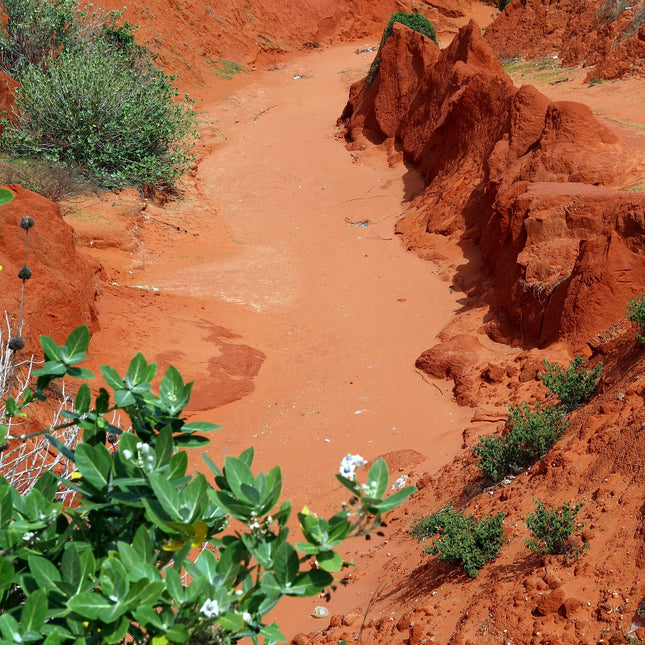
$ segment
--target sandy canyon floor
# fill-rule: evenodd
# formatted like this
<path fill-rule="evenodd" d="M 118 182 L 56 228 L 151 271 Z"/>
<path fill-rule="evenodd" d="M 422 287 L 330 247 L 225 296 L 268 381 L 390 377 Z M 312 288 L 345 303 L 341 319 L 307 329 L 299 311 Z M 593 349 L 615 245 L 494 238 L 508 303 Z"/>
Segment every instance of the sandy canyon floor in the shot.
<path fill-rule="evenodd" d="M 101 329 L 92 339 L 91 362 L 121 368 L 139 350 L 162 367 L 173 363 L 187 380 L 196 380 L 191 415 L 222 424 L 207 453 L 216 461 L 254 445 L 257 469 L 282 465 L 287 493 L 297 510 L 305 504 L 322 513 L 333 511 L 344 497 L 333 477 L 344 454 L 357 452 L 370 461 L 389 453 L 395 479 L 402 471 L 432 472 L 455 457 L 474 411 L 456 405 L 447 383 L 429 381 L 413 368 L 416 356 L 436 342 L 436 336 L 462 306 L 464 295 L 451 287 L 451 277 L 461 264 L 477 270 L 476 258 L 464 259 L 457 247 L 446 246 L 447 262 L 439 267 L 404 250 L 392 229 L 423 182 L 415 170 L 401 162 L 390 167 L 381 149 L 351 154 L 338 136 L 336 121 L 345 104 L 350 83 L 364 76 L 375 54 L 356 51 L 375 43 L 359 42 L 319 50 L 269 69 L 242 74 L 230 81 L 213 78 L 213 86 L 198 93 L 196 105 L 201 117 L 200 161 L 181 198 L 160 208 L 132 193 L 73 201 L 63 209 L 82 246 L 104 265 L 106 280 L 98 301 Z M 585 86 L 578 71 L 552 77 L 527 64 L 513 71 L 516 84 L 531 82 L 551 98 L 584 101 L 624 136 L 627 146 L 641 147 L 645 131 L 644 88 L 631 80 Z M 363 607 L 378 585 L 381 572 L 378 566 L 332 596 L 329 615 Z M 309 616 L 319 598 L 287 602 L 274 615 L 287 635 L 316 630 L 323 623 Z M 365 542 L 348 545 L 348 557 L 366 561 Z M 494 349 L 501 354 L 518 351 L 500 344 Z M 642 187 L 645 179 L 634 176 L 631 187 Z M 194 466 L 201 469 L 201 456 L 194 454 Z"/>

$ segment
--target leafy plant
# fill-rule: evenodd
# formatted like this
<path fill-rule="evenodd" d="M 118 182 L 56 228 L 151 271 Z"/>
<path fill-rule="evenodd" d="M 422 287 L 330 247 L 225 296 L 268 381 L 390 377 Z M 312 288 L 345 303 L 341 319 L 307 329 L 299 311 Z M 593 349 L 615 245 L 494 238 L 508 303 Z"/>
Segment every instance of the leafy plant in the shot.
<path fill-rule="evenodd" d="M 14 112 L 5 120 L 0 146 L 13 155 L 79 168 L 107 189 L 126 185 L 149 186 L 162 190 L 172 188 L 194 159 L 191 139 L 195 137 L 196 118 L 190 100 L 177 101 L 178 94 L 168 77 L 154 65 L 152 56 L 134 41 L 134 28 L 128 23 L 116 24 L 120 13 L 77 9 L 73 0 L 3 0 L 11 16 L 0 41 L 0 56 L 21 85 L 16 91 Z M 23 51 L 24 38 L 31 38 L 39 44 L 37 52 Z"/>
<path fill-rule="evenodd" d="M 473 451 L 480 459 L 477 465 L 486 477 L 495 482 L 509 475 L 519 472 L 538 459 L 543 457 L 565 432 L 568 426 L 561 407 L 538 404 L 533 411 L 524 401 L 520 406 L 510 406 L 507 422 L 508 432 L 502 436 L 480 437 L 478 444 L 474 446 Z"/>
<path fill-rule="evenodd" d="M 626 316 L 630 321 L 634 322 L 638 325 L 640 332 L 636 332 L 636 337 L 641 344 L 645 344 L 645 295 L 641 295 L 640 297 L 632 299 L 628 304 L 626 310 Z"/>
<path fill-rule="evenodd" d="M 380 68 L 381 58 L 381 51 L 392 32 L 394 23 L 400 23 L 421 34 L 431 39 L 437 46 L 438 44 L 435 28 L 426 17 L 418 13 L 395 12 L 391 17 L 384 30 L 380 43 L 378 54 L 370 68 L 368 75 L 368 83 L 371 84 L 376 76 Z"/>
<path fill-rule="evenodd" d="M 363 459 L 349 454 L 337 479 L 351 492 L 351 503 L 327 520 L 305 508 L 297 515 L 304 540 L 292 545 L 288 540 L 291 502 L 281 502 L 282 478 L 280 467 L 255 475 L 252 470 L 253 448 L 226 458 L 221 469 L 204 455 L 214 486 L 200 473 L 189 473 L 187 447 L 207 445 L 206 434 L 219 427 L 207 422 L 187 423 L 183 416 L 192 388 L 172 365 L 167 369 L 155 391 L 156 366 L 137 353 L 124 376 L 108 365 L 100 368 L 105 384 L 94 396 L 86 381 L 78 388 L 73 409 L 63 412 L 64 426 L 78 426 L 84 439 L 71 450 L 47 432 L 52 447 L 74 464 L 75 471 L 68 480 L 48 470 L 23 497 L 4 478 L 0 478 L 0 642 L 99 644 L 104 643 L 235 643 L 244 638 L 267 645 L 285 639 L 276 624 L 265 625 L 262 620 L 284 595 L 313 596 L 328 587 L 346 563 L 335 550 L 348 536 L 365 534 L 380 523 L 382 514 L 403 502 L 417 489 L 410 486 L 384 499 L 389 477 L 387 466 L 381 458 L 371 466 L 364 485 L 357 481 L 355 470 Z M 77 328 L 62 346 L 46 336 L 40 337 L 46 359 L 34 387 L 16 398 L 7 396 L 1 429 L 8 433 L 8 419 L 26 415 L 33 402 L 46 399 L 50 383 L 66 376 L 85 380 L 94 376 L 82 366 L 90 338 L 87 327 Z M 114 410 L 126 414 L 132 427 L 127 432 L 107 421 Z M 71 505 L 59 501 L 60 491 L 71 490 L 77 495 Z M 105 446 L 109 434 L 114 448 Z"/>
<path fill-rule="evenodd" d="M 503 12 L 508 5 L 509 5 L 511 0 L 499 0 L 498 4 L 497 2 L 497 7 L 500 12 Z"/>
<path fill-rule="evenodd" d="M 452 506 L 448 506 L 440 511 L 418 521 L 412 528 L 412 534 L 420 542 L 439 533 L 439 537 L 431 545 L 424 548 L 424 552 L 438 555 L 439 560 L 460 564 L 468 575 L 474 578 L 486 563 L 494 560 L 506 539 L 503 529 L 505 514 L 501 513 L 494 516 L 485 516 L 478 521 L 473 515 L 465 515 L 463 511 L 456 512 Z"/>
<path fill-rule="evenodd" d="M 557 395 L 567 412 L 571 412 L 590 399 L 596 388 L 603 366 L 601 362 L 592 368 L 585 367 L 589 364 L 582 356 L 578 355 L 570 362 L 569 366 L 565 369 L 544 359 L 545 372 L 540 373 L 540 380 L 551 392 Z"/>
<path fill-rule="evenodd" d="M 577 515 L 584 503 L 580 503 L 572 507 L 569 502 L 564 503 L 562 507 L 548 510 L 540 499 L 535 499 L 534 504 L 536 508 L 535 513 L 528 514 L 525 523 L 531 533 L 532 537 L 525 540 L 527 547 L 532 551 L 540 554 L 565 555 L 567 559 L 577 559 L 585 549 L 589 548 L 588 542 L 584 540 L 582 546 L 576 546 L 572 540 L 572 536 L 583 528 L 585 524 L 577 522 Z"/>

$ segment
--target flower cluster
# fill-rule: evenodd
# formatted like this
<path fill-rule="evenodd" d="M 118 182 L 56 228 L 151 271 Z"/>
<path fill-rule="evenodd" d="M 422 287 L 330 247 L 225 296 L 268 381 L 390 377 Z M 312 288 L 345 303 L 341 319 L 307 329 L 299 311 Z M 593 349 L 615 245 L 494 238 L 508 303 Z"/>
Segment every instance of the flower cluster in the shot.
<path fill-rule="evenodd" d="M 152 452 L 150 444 L 141 442 L 137 442 L 136 447 L 137 451 L 136 460 L 136 464 L 141 468 L 145 468 L 149 471 L 154 469 L 156 458 L 154 452 Z M 131 451 L 127 449 L 123 449 L 121 452 L 124 458 L 129 460 L 133 458 L 133 455 Z"/>
<path fill-rule="evenodd" d="M 355 471 L 357 467 L 360 467 L 368 463 L 362 456 L 358 455 L 347 454 L 341 461 L 340 472 L 341 475 L 346 478 L 353 481 L 355 480 Z"/>

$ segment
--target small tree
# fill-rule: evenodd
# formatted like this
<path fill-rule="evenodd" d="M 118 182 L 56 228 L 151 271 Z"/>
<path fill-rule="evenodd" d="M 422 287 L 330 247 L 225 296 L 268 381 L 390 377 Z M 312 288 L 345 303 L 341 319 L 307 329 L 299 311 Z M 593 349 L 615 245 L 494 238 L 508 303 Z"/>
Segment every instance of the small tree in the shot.
<path fill-rule="evenodd" d="M 465 515 L 463 511 L 456 512 L 450 505 L 440 511 L 418 521 L 412 529 L 412 534 L 419 542 L 438 534 L 439 536 L 432 545 L 425 547 L 423 551 L 430 554 L 437 555 L 439 560 L 460 564 L 468 575 L 474 578 L 486 563 L 494 560 L 506 538 L 502 527 L 505 517 L 504 512 L 493 516 L 485 516 L 479 521 L 472 515 Z"/>
<path fill-rule="evenodd" d="M 626 310 L 626 316 L 630 321 L 635 322 L 638 326 L 640 331 L 636 333 L 636 337 L 641 344 L 645 344 L 645 295 L 641 295 L 640 297 L 632 299 L 628 304 Z"/>
<path fill-rule="evenodd" d="M 557 395 L 567 412 L 573 411 L 589 400 L 596 388 L 603 366 L 602 361 L 592 368 L 587 367 L 588 361 L 578 354 L 570 363 L 566 369 L 544 360 L 545 372 L 540 373 L 540 380 L 551 392 Z"/>
<path fill-rule="evenodd" d="M 555 508 L 548 510 L 540 499 L 535 499 L 534 504 L 536 508 L 535 513 L 528 514 L 525 523 L 531 533 L 532 537 L 525 540 L 527 547 L 532 551 L 539 554 L 564 555 L 566 560 L 578 558 L 589 545 L 585 539 L 581 546 L 576 546 L 571 537 L 583 528 L 585 524 L 577 522 L 577 515 L 584 503 L 580 503 L 572 507 L 568 501 L 560 508 Z"/>

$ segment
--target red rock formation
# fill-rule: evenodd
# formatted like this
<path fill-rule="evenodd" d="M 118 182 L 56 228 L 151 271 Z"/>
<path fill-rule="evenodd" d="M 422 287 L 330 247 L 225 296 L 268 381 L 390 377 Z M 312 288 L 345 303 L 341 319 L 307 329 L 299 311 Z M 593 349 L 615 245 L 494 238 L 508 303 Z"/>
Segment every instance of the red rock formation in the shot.
<path fill-rule="evenodd" d="M 12 202 L 0 208 L 0 245 L 3 269 L 0 273 L 0 317 L 6 311 L 14 325 L 18 320 L 21 289 L 21 282 L 16 275 L 25 262 L 25 232 L 20 226 L 21 219 L 26 216 L 34 217 L 35 226 L 29 230 L 27 264 L 33 270 L 33 277 L 26 282 L 23 335 L 27 342 L 25 353 L 39 353 L 38 335 L 47 334 L 61 344 L 73 329 L 82 324 L 87 324 L 92 331 L 99 327 L 95 308 L 96 284 L 100 268 L 91 259 L 76 251 L 72 229 L 64 222 L 58 205 L 15 184 L 9 187 L 17 195 Z"/>
<path fill-rule="evenodd" d="M 556 4 L 539 0 L 513 0 L 486 31 L 486 40 L 501 58 L 511 58 L 519 55 L 531 58 L 541 57 L 556 52 L 564 66 L 574 66 L 580 64 L 590 69 L 587 80 L 598 78 L 610 79 L 630 74 L 645 75 L 645 3 L 636 1 L 631 3 L 612 0 L 593 0 L 582 3 L 577 0 L 561 0 Z"/>
<path fill-rule="evenodd" d="M 616 136 L 594 118 L 589 108 L 579 103 L 550 101 L 531 86 L 516 89 L 472 22 L 440 53 L 431 41 L 398 24 L 380 52 L 380 69 L 371 85 L 367 79 L 353 85 L 343 116 L 351 148 L 365 146 L 365 138 L 396 140 L 406 158 L 420 166 L 428 185 L 411 213 L 397 223 L 407 246 L 423 253 L 427 233 L 457 236 L 477 242 L 492 281 L 487 301 L 516 330 L 500 332 L 501 326 L 490 326 L 495 339 L 542 346 L 564 337 L 576 348 L 623 316 L 626 302 L 642 289 L 645 267 L 641 254 L 645 237 L 645 197 L 607 188 L 626 171 Z"/>

